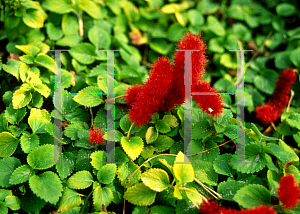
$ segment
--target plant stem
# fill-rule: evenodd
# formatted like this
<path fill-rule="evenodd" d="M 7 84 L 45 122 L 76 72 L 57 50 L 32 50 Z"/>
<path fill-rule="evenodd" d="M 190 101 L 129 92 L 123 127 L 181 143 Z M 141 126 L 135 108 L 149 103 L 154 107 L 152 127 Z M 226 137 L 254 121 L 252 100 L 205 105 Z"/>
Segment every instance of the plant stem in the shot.
<path fill-rule="evenodd" d="M 82 214 L 86 213 L 84 212 L 86 208 L 87 204 L 89 198 L 93 192 L 93 189 L 86 198 L 84 202 L 84 205 L 82 209 L 81 214 Z"/>
<path fill-rule="evenodd" d="M 135 123 L 132 123 L 128 132 L 127 137 L 128 139 L 130 136 L 130 132 L 134 124 Z"/>

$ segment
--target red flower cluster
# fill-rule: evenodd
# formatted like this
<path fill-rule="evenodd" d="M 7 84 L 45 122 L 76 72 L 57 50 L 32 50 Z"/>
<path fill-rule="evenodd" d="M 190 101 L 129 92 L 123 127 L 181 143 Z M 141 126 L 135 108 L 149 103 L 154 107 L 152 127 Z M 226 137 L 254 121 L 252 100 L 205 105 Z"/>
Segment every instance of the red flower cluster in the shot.
<path fill-rule="evenodd" d="M 96 146 L 96 144 L 100 144 L 105 142 L 104 138 L 103 140 L 104 133 L 101 132 L 103 131 L 99 128 L 97 128 L 93 127 L 93 128 L 89 130 L 89 135 L 90 137 L 88 138 L 89 142 L 93 145 Z"/>
<path fill-rule="evenodd" d="M 234 209 L 221 207 L 218 203 L 211 199 L 208 199 L 208 201 L 203 201 L 199 209 L 200 213 L 203 214 L 276 214 L 275 210 L 271 207 L 260 205 L 262 206 L 252 208 L 250 209 L 243 209 L 239 211 Z"/>
<path fill-rule="evenodd" d="M 275 91 L 270 99 L 267 104 L 264 105 L 256 108 L 256 113 L 259 120 L 263 122 L 268 123 L 275 121 L 279 118 L 284 109 L 288 104 L 289 100 L 290 89 L 297 77 L 296 73 L 291 69 L 287 69 L 283 71 L 283 72 L 279 77 L 276 84 L 276 88 Z"/>
<path fill-rule="evenodd" d="M 282 202 L 284 210 L 285 209 L 290 209 L 297 205 L 298 204 L 299 196 L 300 196 L 299 187 L 297 183 L 294 178 L 293 174 L 288 174 L 281 178 L 280 182 L 279 180 L 279 185 L 278 192 L 279 200 Z"/>
<path fill-rule="evenodd" d="M 176 51 L 174 58 L 174 65 L 172 65 L 168 58 L 159 58 L 152 68 L 148 81 L 147 81 L 144 86 L 132 85 L 126 92 L 127 97 L 126 101 L 129 108 L 129 118 L 138 125 L 142 125 L 148 121 L 153 113 L 157 112 L 161 112 L 169 110 L 173 110 L 176 106 L 181 105 L 185 100 L 184 70 L 185 56 L 185 51 Z M 208 83 L 201 80 L 202 74 L 205 70 L 204 65 L 207 61 L 204 54 L 206 48 L 200 37 L 188 33 L 182 39 L 177 46 L 178 50 L 196 50 L 191 52 L 192 70 L 192 84 L 191 88 L 192 92 L 217 92 Z M 211 95 L 193 95 L 193 98 L 207 114 L 213 116 L 221 114 L 223 105 L 219 94 L 215 94 Z"/>

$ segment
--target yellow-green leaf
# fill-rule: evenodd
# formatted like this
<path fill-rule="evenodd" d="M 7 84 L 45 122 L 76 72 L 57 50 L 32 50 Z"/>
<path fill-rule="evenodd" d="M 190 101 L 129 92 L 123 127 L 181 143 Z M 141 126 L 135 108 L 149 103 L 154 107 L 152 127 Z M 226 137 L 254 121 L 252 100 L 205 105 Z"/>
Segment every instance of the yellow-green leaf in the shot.
<path fill-rule="evenodd" d="M 1 133 L 0 134 L 0 157 L 8 157 L 12 155 L 16 149 L 19 142 L 20 141 L 11 134 L 12 133 L 7 132 L 3 132 Z"/>
<path fill-rule="evenodd" d="M 28 91 L 22 89 L 18 89 L 18 91 L 17 89 L 13 95 L 13 97 L 12 101 L 14 109 L 17 109 L 25 107 L 27 105 L 28 105 L 32 98 L 32 94 Z"/>
<path fill-rule="evenodd" d="M 174 163 L 174 167 L 173 168 L 175 177 L 182 183 L 192 182 L 193 181 L 195 177 L 194 172 L 192 165 L 187 157 L 180 151 L 177 156 Z"/>

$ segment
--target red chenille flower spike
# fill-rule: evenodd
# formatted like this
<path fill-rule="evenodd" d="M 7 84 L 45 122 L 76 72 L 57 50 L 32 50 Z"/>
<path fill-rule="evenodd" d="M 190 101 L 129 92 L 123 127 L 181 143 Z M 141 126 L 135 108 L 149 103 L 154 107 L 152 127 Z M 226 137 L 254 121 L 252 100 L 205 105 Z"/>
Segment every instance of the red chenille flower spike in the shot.
<path fill-rule="evenodd" d="M 282 202 L 284 210 L 285 209 L 290 209 L 297 205 L 298 204 L 299 196 L 300 196 L 299 187 L 297 183 L 294 178 L 294 175 L 292 174 L 288 174 L 281 178 L 280 182 L 279 180 L 279 185 L 278 192 L 279 200 Z"/>
<path fill-rule="evenodd" d="M 209 114 L 213 117 L 216 115 L 220 115 L 222 113 L 223 107 L 222 100 L 220 94 L 217 94 L 213 95 L 193 95 L 193 98 L 195 102 L 199 104 L 202 110 Z M 199 81 L 198 84 L 193 84 L 192 87 L 192 92 L 210 92 L 215 93 L 216 91 L 216 89 L 212 88 L 208 82 L 203 81 Z"/>
<path fill-rule="evenodd" d="M 138 95 L 142 88 L 142 85 L 133 85 L 131 86 L 126 90 L 125 95 L 126 95 L 125 97 L 125 101 L 128 107 L 131 108 L 133 103 L 135 102 Z"/>
<path fill-rule="evenodd" d="M 93 128 L 89 130 L 89 135 L 90 137 L 88 139 L 91 144 L 95 146 L 97 145 L 95 144 L 100 144 L 105 142 L 104 138 L 103 140 L 104 132 L 103 134 L 101 128 L 99 128 L 91 127 Z"/>
<path fill-rule="evenodd" d="M 294 73 L 292 69 L 287 69 L 283 71 L 283 72 L 278 78 L 277 82 L 276 83 L 276 88 L 272 96 L 268 102 L 264 105 L 256 108 L 256 110 L 257 118 L 261 121 L 267 123 L 273 122 L 277 120 L 280 116 L 284 109 L 288 104 L 289 100 L 290 89 L 292 85 L 297 78 L 297 76 L 295 72 Z"/>
<path fill-rule="evenodd" d="M 274 209 L 274 208 L 267 206 L 261 205 L 258 207 L 256 207 L 249 209 L 242 210 L 238 213 L 243 214 L 276 214 L 275 210 Z"/>
<path fill-rule="evenodd" d="M 159 106 L 168 95 L 168 90 L 170 87 L 172 79 L 173 67 L 170 62 L 168 58 L 161 57 L 154 65 L 149 76 L 149 79 L 141 89 L 137 97 L 136 96 L 136 101 L 132 104 L 132 108 L 129 111 L 129 119 L 137 124 L 137 126 L 142 125 L 148 121 L 154 113 L 159 110 Z"/>

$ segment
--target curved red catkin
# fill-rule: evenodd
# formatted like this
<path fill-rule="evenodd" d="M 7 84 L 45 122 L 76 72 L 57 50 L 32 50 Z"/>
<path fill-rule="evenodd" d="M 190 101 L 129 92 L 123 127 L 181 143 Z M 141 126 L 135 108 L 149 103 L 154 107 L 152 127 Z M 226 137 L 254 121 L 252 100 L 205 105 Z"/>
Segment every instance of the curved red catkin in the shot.
<path fill-rule="evenodd" d="M 290 90 L 292 85 L 297 78 L 297 76 L 295 72 L 294 73 L 292 69 L 285 69 L 279 77 L 276 83 L 276 88 L 272 96 L 266 104 L 262 106 L 256 108 L 256 114 L 258 119 L 263 122 L 268 123 L 276 121 L 280 116 L 286 106 L 288 105 L 289 99 Z"/>
<path fill-rule="evenodd" d="M 158 111 L 160 103 L 164 100 L 167 95 L 168 97 L 168 90 L 170 87 L 172 79 L 173 67 L 170 62 L 168 58 L 160 57 L 157 62 L 155 62 L 153 67 L 151 70 L 148 81 L 144 85 L 136 98 L 136 100 L 131 106 L 133 107 L 129 111 L 129 119 L 134 122 L 137 126 L 142 125 L 148 121 L 154 113 Z"/>
<path fill-rule="evenodd" d="M 298 183 L 296 181 L 293 174 L 288 174 L 284 176 L 283 176 L 279 182 L 279 188 L 277 189 L 278 193 L 279 199 L 282 203 L 284 209 L 290 209 L 294 207 L 298 204 L 299 197 L 300 195 Z"/>
<path fill-rule="evenodd" d="M 168 93 L 169 95 L 159 107 L 159 111 L 165 111 L 173 109 L 177 106 L 182 104 L 185 100 L 185 94 L 184 75 L 185 53 L 184 51 L 176 51 L 174 58 L 174 70 L 171 87 L 169 88 Z M 207 61 L 205 54 L 206 47 L 200 36 L 193 35 L 188 32 L 177 44 L 177 50 L 199 50 L 197 51 L 192 51 L 191 55 L 192 61 L 192 84 L 197 81 L 201 79 L 202 74 L 205 70 L 204 66 Z"/>
<path fill-rule="evenodd" d="M 195 102 L 199 105 L 202 110 L 213 117 L 217 115 L 218 117 L 222 112 L 223 108 L 222 99 L 219 93 L 214 95 L 193 95 L 193 98 Z M 212 87 L 211 87 L 209 83 L 204 81 L 199 81 L 198 84 L 193 84 L 191 89 L 192 93 L 195 92 L 211 92 L 215 93 L 216 91 L 217 90 Z"/>
<path fill-rule="evenodd" d="M 125 95 L 126 95 L 125 97 L 125 101 L 128 107 L 131 108 L 133 103 L 135 102 L 137 97 L 141 90 L 143 85 L 132 85 L 126 90 Z"/>

